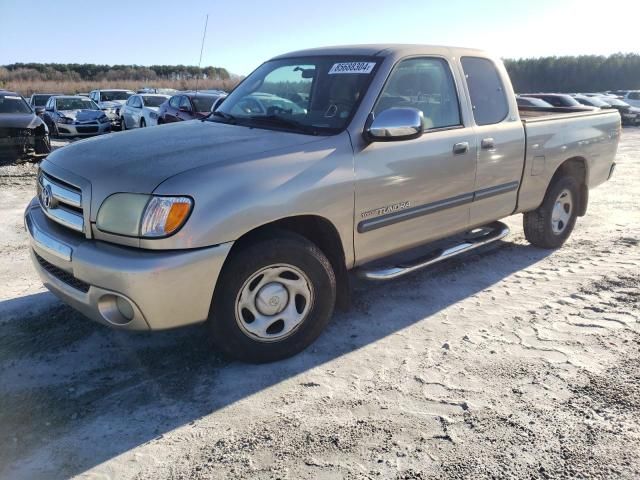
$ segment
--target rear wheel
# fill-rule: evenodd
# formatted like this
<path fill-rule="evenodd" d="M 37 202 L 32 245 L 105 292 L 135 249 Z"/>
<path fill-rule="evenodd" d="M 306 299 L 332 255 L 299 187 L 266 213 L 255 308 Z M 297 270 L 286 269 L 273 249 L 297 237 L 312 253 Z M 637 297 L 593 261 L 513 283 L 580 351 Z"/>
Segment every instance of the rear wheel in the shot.
<path fill-rule="evenodd" d="M 209 321 L 213 341 L 218 348 L 231 356 L 244 361 L 260 363 L 273 361 L 291 356 L 303 350 L 317 338 L 330 320 L 334 308 L 336 292 L 336 279 L 329 260 L 316 246 L 303 237 L 282 231 L 278 237 L 262 240 L 251 244 L 232 254 L 225 265 L 214 294 Z"/>
<path fill-rule="evenodd" d="M 572 232 L 576 222 L 579 209 L 579 187 L 577 182 L 572 176 L 562 176 L 553 181 L 549 187 L 542 204 L 534 211 L 524 213 L 523 222 L 525 236 L 528 241 L 535 246 L 549 249 L 561 247 Z"/>

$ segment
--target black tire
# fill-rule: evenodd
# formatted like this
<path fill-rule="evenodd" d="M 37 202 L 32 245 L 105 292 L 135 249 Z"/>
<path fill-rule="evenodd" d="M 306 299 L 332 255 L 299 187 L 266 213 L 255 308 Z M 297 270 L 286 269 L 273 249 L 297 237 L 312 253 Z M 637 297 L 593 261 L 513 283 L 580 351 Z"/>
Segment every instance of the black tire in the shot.
<path fill-rule="evenodd" d="M 144 118 L 141 118 L 140 123 L 140 128 L 145 128 L 146 126 L 146 122 Z"/>
<path fill-rule="evenodd" d="M 127 130 L 126 124 L 124 118 L 125 117 L 121 117 L 121 124 L 120 122 L 121 127 L 121 131 L 123 131 Z"/>
<path fill-rule="evenodd" d="M 300 235 L 279 231 L 278 235 L 243 246 L 228 259 L 218 280 L 212 301 L 208 321 L 213 342 L 215 346 L 226 354 L 237 359 L 252 363 L 262 363 L 274 361 L 292 356 L 303 350 L 319 336 L 330 320 L 334 309 L 336 294 L 336 281 L 334 272 L 329 261 L 320 249 Z M 253 338 L 240 327 L 242 319 L 236 319 L 236 303 L 242 290 L 253 284 L 248 282 L 255 274 L 267 268 L 283 264 L 290 265 L 300 270 L 307 278 L 312 287 L 310 306 L 298 326 L 282 339 L 273 341 L 261 341 Z M 274 314 L 274 319 L 281 314 Z"/>
<path fill-rule="evenodd" d="M 580 207 L 579 203 L 580 199 L 579 193 L 580 189 L 577 181 L 572 176 L 562 176 L 553 180 L 546 193 L 543 202 L 536 210 L 524 213 L 523 218 L 524 233 L 527 240 L 533 245 L 540 248 L 553 249 L 558 248 L 564 244 L 574 229 Z M 571 196 L 572 206 L 568 220 L 560 225 L 561 231 L 554 231 L 552 219 L 553 211 L 556 203 L 563 192 L 568 192 Z"/>

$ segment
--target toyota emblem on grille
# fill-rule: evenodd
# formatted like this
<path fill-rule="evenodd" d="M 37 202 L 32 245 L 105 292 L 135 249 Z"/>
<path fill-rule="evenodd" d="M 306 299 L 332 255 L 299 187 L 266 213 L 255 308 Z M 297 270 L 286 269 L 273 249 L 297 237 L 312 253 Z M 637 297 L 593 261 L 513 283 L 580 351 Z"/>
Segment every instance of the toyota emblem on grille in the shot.
<path fill-rule="evenodd" d="M 46 185 L 42 190 L 41 195 L 41 199 L 44 206 L 48 209 L 55 207 L 55 201 L 50 185 Z"/>

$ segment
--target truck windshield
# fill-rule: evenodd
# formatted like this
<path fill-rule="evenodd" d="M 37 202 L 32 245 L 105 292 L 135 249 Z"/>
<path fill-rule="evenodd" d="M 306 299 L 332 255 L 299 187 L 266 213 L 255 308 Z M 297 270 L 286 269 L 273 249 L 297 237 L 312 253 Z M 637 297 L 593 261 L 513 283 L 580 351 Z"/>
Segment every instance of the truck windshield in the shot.
<path fill-rule="evenodd" d="M 209 120 L 213 121 L 230 122 L 259 128 L 289 130 L 301 133 L 326 135 L 337 134 L 345 128 L 353 115 L 371 80 L 380 59 L 371 57 L 321 56 L 323 57 L 302 57 L 269 61 L 263 64 L 243 81 L 224 101 Z"/>
<path fill-rule="evenodd" d="M 100 94 L 100 100 L 104 102 L 108 101 L 123 100 L 127 100 L 130 96 L 134 94 L 133 92 L 125 91 L 115 91 L 103 90 Z"/>
<path fill-rule="evenodd" d="M 11 95 L 0 95 L 0 113 L 32 113 L 32 110 L 23 98 L 19 96 Z"/>

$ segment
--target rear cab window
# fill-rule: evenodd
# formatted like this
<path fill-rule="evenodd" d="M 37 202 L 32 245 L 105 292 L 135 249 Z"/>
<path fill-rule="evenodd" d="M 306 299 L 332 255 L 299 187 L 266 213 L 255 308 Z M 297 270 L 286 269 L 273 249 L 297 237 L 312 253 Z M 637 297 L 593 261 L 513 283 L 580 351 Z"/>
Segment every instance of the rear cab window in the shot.
<path fill-rule="evenodd" d="M 488 125 L 500 123 L 506 118 L 509 112 L 509 105 L 504 86 L 498 71 L 494 63 L 489 59 L 477 57 L 461 57 L 461 63 L 468 87 L 473 110 L 474 119 L 477 125 Z"/>

